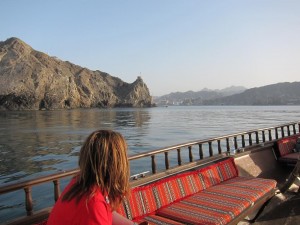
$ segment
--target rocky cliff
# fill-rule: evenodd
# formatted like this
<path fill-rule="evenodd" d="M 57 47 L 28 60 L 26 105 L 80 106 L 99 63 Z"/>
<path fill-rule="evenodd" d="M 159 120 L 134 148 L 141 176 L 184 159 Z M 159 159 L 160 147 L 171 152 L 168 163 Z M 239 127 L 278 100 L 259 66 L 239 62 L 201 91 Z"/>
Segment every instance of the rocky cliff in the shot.
<path fill-rule="evenodd" d="M 35 50 L 19 39 L 15 38 L 11 38 L 3 42 L 0 42 L 0 110 L 39 110 L 44 109 L 48 110 L 55 109 L 85 108 L 96 107 L 147 107 L 152 106 L 152 98 L 146 85 L 140 76 L 135 82 L 130 84 L 108 74 L 100 71 L 93 71 L 68 62 L 63 61 L 55 57 L 51 57 L 44 53 Z"/>

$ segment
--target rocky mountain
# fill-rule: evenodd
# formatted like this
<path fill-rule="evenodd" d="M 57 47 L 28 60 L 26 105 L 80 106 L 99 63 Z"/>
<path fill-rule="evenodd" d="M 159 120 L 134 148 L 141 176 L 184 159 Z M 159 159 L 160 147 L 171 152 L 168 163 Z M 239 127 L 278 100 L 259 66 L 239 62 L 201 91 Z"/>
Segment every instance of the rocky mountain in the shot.
<path fill-rule="evenodd" d="M 232 86 L 227 88 L 221 89 L 212 90 L 205 88 L 200 91 L 196 92 L 192 91 L 182 92 L 174 92 L 169 94 L 154 98 L 154 102 L 158 105 L 202 105 L 204 101 L 209 100 L 215 99 L 227 96 L 234 94 L 240 93 L 246 90 L 246 88 L 241 86 Z"/>
<path fill-rule="evenodd" d="M 146 85 L 140 77 L 134 82 L 130 84 L 108 74 L 100 71 L 92 71 L 66 61 L 63 61 L 55 57 L 51 57 L 44 53 L 35 50 L 21 40 L 16 38 L 12 38 L 0 43 L 0 110 L 42 110 L 79 108 L 102 107 L 145 107 L 152 106 L 152 98 Z"/>
<path fill-rule="evenodd" d="M 280 83 L 254 88 L 248 89 L 242 93 L 220 98 L 207 100 L 203 101 L 203 105 L 300 105 L 300 82 L 283 82 L 285 83 Z"/>

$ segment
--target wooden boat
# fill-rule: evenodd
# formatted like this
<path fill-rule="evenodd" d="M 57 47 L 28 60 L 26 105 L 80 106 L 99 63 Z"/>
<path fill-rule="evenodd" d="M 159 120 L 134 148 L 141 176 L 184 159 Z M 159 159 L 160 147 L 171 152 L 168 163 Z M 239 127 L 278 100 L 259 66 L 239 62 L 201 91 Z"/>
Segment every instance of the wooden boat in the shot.
<path fill-rule="evenodd" d="M 131 184 L 133 192 L 149 190 L 157 185 L 165 184 L 162 182 L 171 182 L 175 179 L 180 179 L 186 176 L 195 176 L 210 169 L 228 162 L 233 162 L 238 174 L 246 179 L 257 179 L 266 180 L 270 183 L 276 184 L 276 187 L 272 188 L 260 197 L 257 198 L 257 202 L 249 204 L 248 208 L 233 216 L 230 221 L 217 222 L 214 224 L 300 224 L 299 168 L 300 170 L 299 153 L 294 152 L 296 156 L 293 161 L 285 161 L 279 160 L 280 147 L 285 151 L 295 147 L 293 142 L 300 134 L 300 122 L 293 122 L 271 127 L 250 130 L 243 132 L 180 144 L 159 149 L 128 157 L 131 163 L 139 160 L 150 161 L 151 165 L 149 174 L 146 170 L 133 175 L 131 179 Z M 46 220 L 51 210 L 51 207 L 36 211 L 34 207 L 35 200 L 32 196 L 32 188 L 45 183 L 53 183 L 54 189 L 53 196 L 56 201 L 59 197 L 60 193 L 60 181 L 67 177 L 71 177 L 78 173 L 78 169 L 74 169 L 12 185 L 2 186 L 0 188 L 1 195 L 17 191 L 23 191 L 25 196 L 25 206 L 26 216 L 19 218 L 15 218 L 11 221 L 5 221 L 5 224 L 13 225 L 24 224 L 38 224 Z M 169 220 L 165 224 L 198 224 L 197 222 L 192 223 Z M 132 199 L 127 200 L 126 206 L 130 208 L 127 204 L 136 204 L 133 197 Z M 157 216 L 156 212 L 161 209 L 155 208 L 153 213 L 148 213 L 148 216 Z M 128 208 L 123 210 L 123 214 L 128 217 L 133 216 L 128 214 Z M 192 196 L 196 193 L 190 193 L 182 199 L 184 199 Z M 176 202 L 180 199 L 175 199 L 172 204 Z M 149 224 L 156 224 L 154 221 Z"/>

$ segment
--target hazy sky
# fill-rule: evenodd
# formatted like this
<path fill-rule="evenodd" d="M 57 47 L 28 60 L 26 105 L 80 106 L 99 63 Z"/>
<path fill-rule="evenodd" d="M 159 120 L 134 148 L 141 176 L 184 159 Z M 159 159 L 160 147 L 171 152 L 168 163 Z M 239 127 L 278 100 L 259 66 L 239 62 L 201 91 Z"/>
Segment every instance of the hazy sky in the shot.
<path fill-rule="evenodd" d="M 234 85 L 244 86 L 248 88 L 257 87 L 280 82 L 300 81 L 300 0 L 237 0 L 233 1 L 225 0 L 196 0 L 124 0 L 116 1 L 84 0 L 0 0 L 0 42 L 10 37 L 18 37 L 30 45 L 35 49 L 93 70 L 100 70 L 120 78 L 125 82 L 132 83 L 138 76 L 142 77 L 150 90 L 151 95 L 158 96 L 177 91 L 199 91 L 204 88 L 215 89 L 220 89 Z"/>

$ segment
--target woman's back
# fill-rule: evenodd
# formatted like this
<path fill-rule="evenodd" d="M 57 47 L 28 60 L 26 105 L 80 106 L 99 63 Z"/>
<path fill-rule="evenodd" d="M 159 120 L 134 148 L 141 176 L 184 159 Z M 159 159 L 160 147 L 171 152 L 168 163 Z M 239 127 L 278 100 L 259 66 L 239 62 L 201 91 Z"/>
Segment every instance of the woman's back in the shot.
<path fill-rule="evenodd" d="M 85 195 L 77 202 L 75 197 L 69 201 L 62 201 L 63 196 L 71 187 L 76 181 L 76 178 L 73 178 L 72 180 L 66 188 L 57 202 L 50 215 L 47 225 L 65 225 L 70 224 L 75 225 L 103 225 L 112 224 L 112 212 L 109 204 L 105 199 L 99 189 L 96 190 L 94 195 L 89 199 L 87 195 Z"/>

